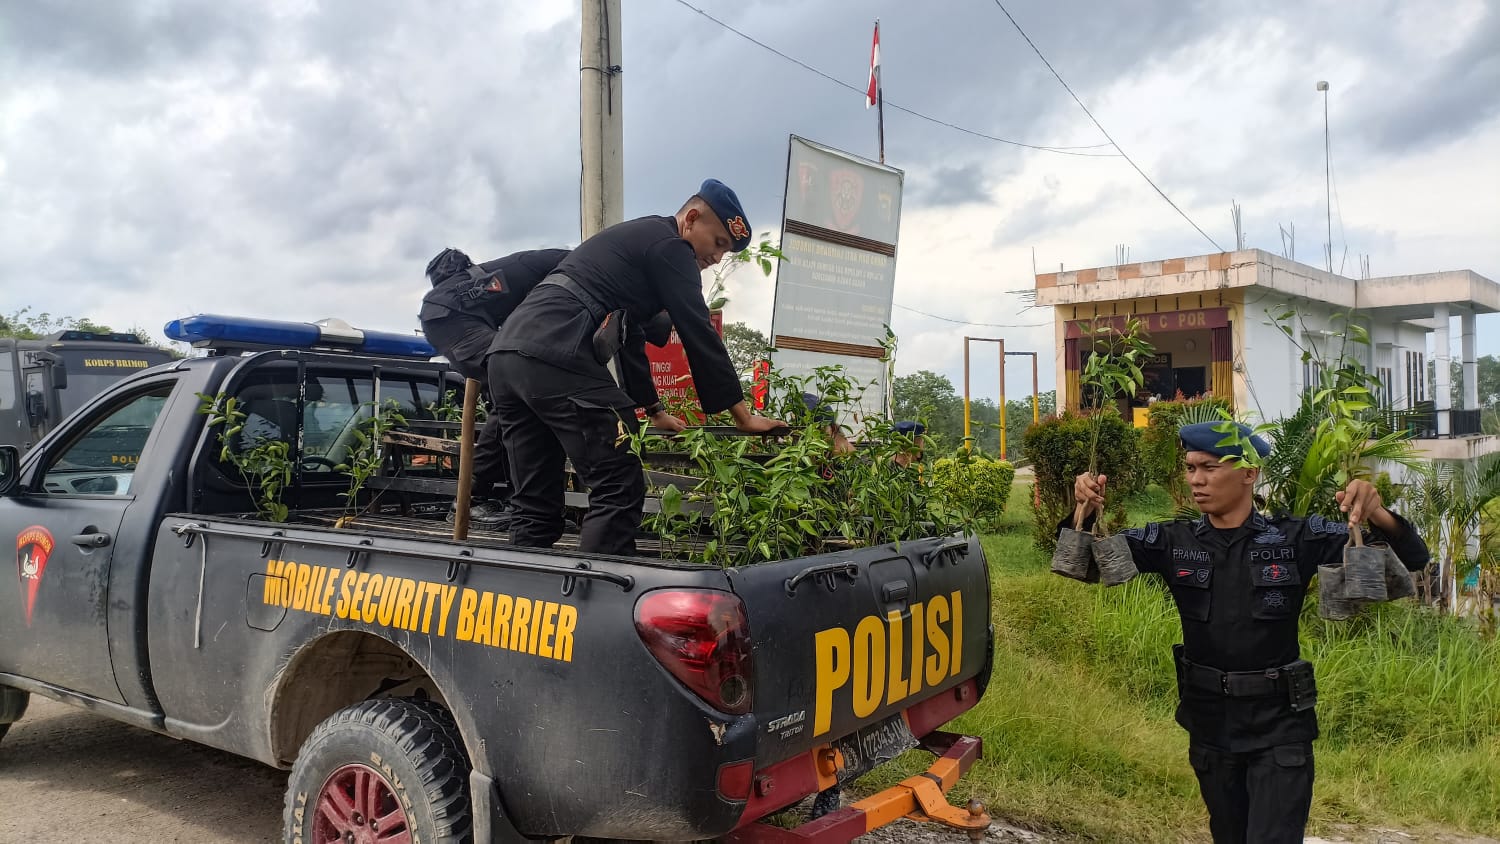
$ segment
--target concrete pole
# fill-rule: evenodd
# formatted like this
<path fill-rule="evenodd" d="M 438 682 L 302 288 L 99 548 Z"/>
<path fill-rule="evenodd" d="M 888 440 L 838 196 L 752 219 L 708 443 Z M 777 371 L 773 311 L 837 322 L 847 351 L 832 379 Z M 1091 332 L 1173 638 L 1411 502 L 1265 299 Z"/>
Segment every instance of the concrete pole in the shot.
<path fill-rule="evenodd" d="M 623 219 L 623 142 L 620 13 L 620 0 L 582 0 L 582 23 L 580 47 L 580 80 L 581 212 L 580 235 L 582 240 Z"/>
<path fill-rule="evenodd" d="M 1434 306 L 1435 333 L 1433 394 L 1434 407 L 1437 412 L 1437 427 L 1439 436 L 1447 436 L 1450 432 L 1450 423 L 1448 411 L 1451 407 L 1451 356 L 1450 311 L 1448 303 L 1441 303 Z"/>
<path fill-rule="evenodd" d="M 1461 315 L 1461 342 L 1462 364 L 1463 398 L 1462 409 L 1471 410 L 1479 408 L 1477 376 L 1476 337 L 1476 314 L 1470 312 Z"/>

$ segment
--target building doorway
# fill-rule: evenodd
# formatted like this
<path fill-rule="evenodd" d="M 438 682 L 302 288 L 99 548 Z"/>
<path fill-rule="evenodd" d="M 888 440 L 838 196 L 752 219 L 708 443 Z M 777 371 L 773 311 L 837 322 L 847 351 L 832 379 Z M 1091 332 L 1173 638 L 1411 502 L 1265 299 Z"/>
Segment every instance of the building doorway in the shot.
<path fill-rule="evenodd" d="M 1206 368 L 1198 365 L 1198 367 L 1179 367 L 1173 369 L 1173 379 L 1175 383 L 1175 390 L 1187 398 L 1191 398 L 1202 395 L 1207 389 Z"/>

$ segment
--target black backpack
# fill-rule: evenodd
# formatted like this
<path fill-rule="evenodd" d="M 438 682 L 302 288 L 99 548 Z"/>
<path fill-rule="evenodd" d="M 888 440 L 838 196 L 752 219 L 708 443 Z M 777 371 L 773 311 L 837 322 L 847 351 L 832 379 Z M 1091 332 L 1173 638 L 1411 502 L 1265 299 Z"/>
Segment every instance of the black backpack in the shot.
<path fill-rule="evenodd" d="M 498 326 L 518 305 L 528 290 L 515 290 L 500 268 L 506 259 L 498 259 L 477 265 L 462 251 L 449 247 L 431 260 L 427 267 L 427 275 L 434 289 L 424 297 L 422 319 L 434 318 L 448 311 L 463 311 L 483 316 L 486 321 Z"/>

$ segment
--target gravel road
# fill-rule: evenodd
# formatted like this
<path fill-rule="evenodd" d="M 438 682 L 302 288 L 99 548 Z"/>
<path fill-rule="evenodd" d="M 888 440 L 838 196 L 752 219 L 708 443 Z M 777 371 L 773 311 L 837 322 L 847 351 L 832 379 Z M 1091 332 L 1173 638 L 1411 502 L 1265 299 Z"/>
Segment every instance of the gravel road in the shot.
<path fill-rule="evenodd" d="M 13 726 L 0 745 L 0 844 L 33 844 L 65 841 L 71 844 L 173 844 L 180 842 L 227 844 L 258 844 L 280 841 L 282 804 L 287 774 L 230 754 L 134 728 L 34 695 L 25 719 Z M 1308 844 L 1412 844 L 1419 841 L 1447 844 L 1500 844 L 1491 838 L 1349 829 L 1326 839 L 1308 839 Z M 858 839 L 861 844 L 968 844 L 964 834 L 903 820 Z M 986 844 L 1062 844 L 1073 839 L 1045 836 L 996 821 L 985 837 Z"/>
<path fill-rule="evenodd" d="M 49 699 L 33 696 L 26 716 L 11 727 L 0 748 L 0 843 L 19 844 L 66 841 L 70 844 L 170 844 L 174 842 L 245 844 L 279 841 L 281 826 L 281 806 L 287 774 L 233 755 L 128 726 Z"/>

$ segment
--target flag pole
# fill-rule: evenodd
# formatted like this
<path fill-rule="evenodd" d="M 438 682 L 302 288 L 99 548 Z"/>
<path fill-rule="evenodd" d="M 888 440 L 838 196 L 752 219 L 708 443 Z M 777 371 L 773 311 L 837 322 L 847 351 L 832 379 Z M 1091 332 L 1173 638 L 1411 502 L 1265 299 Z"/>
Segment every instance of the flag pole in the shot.
<path fill-rule="evenodd" d="M 884 165 L 885 161 L 883 122 L 883 90 L 881 86 L 881 69 L 878 62 L 874 68 L 877 97 L 877 118 L 879 153 L 879 162 Z M 877 45 L 879 40 L 879 22 L 878 17 L 875 22 L 875 38 Z"/>

